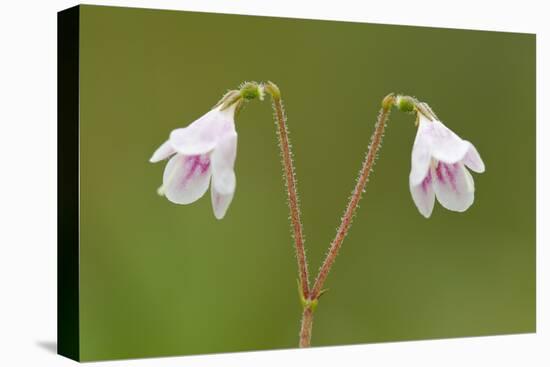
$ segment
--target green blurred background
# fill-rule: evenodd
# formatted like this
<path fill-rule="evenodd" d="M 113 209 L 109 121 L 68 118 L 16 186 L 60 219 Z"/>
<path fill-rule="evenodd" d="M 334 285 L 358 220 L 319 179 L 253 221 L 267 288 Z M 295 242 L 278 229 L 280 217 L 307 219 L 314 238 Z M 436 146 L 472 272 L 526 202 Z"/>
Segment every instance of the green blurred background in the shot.
<path fill-rule="evenodd" d="M 420 216 L 409 194 L 410 153 L 416 130 L 411 116 L 394 112 L 389 123 L 381 153 L 352 228 L 326 284 L 330 291 L 323 297 L 315 315 L 312 342 L 314 346 L 528 332 L 535 332 L 535 35 L 137 9 L 87 6 L 81 7 L 81 185 L 80 304 L 82 360 L 89 360 L 253 350 L 296 347 L 301 310 L 296 287 L 296 267 L 289 226 L 287 206 L 270 103 L 250 102 L 237 118 L 239 141 L 236 171 L 238 184 L 235 198 L 224 220 L 214 219 L 209 194 L 190 206 L 178 206 L 156 195 L 165 163 L 151 164 L 147 160 L 173 129 L 185 126 L 209 110 L 225 91 L 247 80 L 274 80 L 283 91 L 294 150 L 310 269 L 316 272 L 333 237 L 364 156 L 382 97 L 390 92 L 403 92 L 428 102 L 447 126 L 476 145 L 488 169 L 483 175 L 474 174 L 477 200 L 465 214 L 446 211 L 438 203 L 429 221 Z"/>

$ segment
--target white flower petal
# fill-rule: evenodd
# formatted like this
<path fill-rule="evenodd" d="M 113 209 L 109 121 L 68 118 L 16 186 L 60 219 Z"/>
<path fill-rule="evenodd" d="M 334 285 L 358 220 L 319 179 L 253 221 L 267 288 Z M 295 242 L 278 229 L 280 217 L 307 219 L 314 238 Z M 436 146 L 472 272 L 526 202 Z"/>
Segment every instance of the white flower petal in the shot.
<path fill-rule="evenodd" d="M 234 166 L 237 150 L 237 134 L 234 132 L 228 134 L 220 140 L 211 155 L 212 167 L 212 173 L 213 177 L 212 184 L 220 194 L 229 194 L 234 192 L 236 184 L 236 180 L 234 170 Z"/>
<path fill-rule="evenodd" d="M 471 206 L 474 200 L 474 192 L 475 188 L 473 179 L 471 175 L 462 163 L 449 164 L 442 162 L 437 162 L 436 166 L 431 168 L 432 180 L 435 193 L 438 200 L 444 208 L 454 211 L 463 212 Z"/>
<path fill-rule="evenodd" d="M 194 202 L 204 195 L 208 188 L 211 175 L 211 168 L 210 157 L 206 155 L 185 156 L 177 153 L 167 164 L 164 172 L 163 181 L 163 191 L 166 197 L 171 201 L 177 204 L 188 204 Z"/>
<path fill-rule="evenodd" d="M 435 199 L 435 195 L 432 184 L 432 174 L 431 170 L 428 170 L 426 177 L 422 180 L 420 184 L 415 184 L 410 180 L 409 184 L 411 193 L 413 200 L 417 207 L 419 211 L 424 217 L 429 218 L 433 210 Z"/>
<path fill-rule="evenodd" d="M 462 139 L 438 120 L 431 121 L 421 114 L 419 114 L 419 134 L 426 135 L 426 139 L 429 139 L 432 157 L 440 161 L 447 163 L 455 163 L 461 161 L 466 154 L 470 146 L 470 143 Z"/>
<path fill-rule="evenodd" d="M 192 123 L 188 127 L 173 130 L 170 135 L 170 141 L 172 145 L 178 153 L 186 155 L 195 155 L 209 153 L 216 145 L 222 136 L 230 132 L 235 132 L 234 119 L 236 104 L 222 111 L 218 107 L 210 111 Z"/>
<path fill-rule="evenodd" d="M 155 163 L 165 159 L 176 153 L 175 149 L 171 145 L 170 141 L 167 141 L 161 145 L 153 154 L 150 160 L 151 163 Z"/>
<path fill-rule="evenodd" d="M 215 216 L 218 220 L 222 219 L 225 215 L 234 195 L 234 191 L 229 193 L 224 194 L 217 191 L 216 186 L 213 181 L 211 188 L 211 198 L 213 210 Z M 213 180 L 214 182 L 214 177 Z"/>
<path fill-rule="evenodd" d="M 475 172 L 479 173 L 483 173 L 485 170 L 485 166 L 478 152 L 474 146 L 469 141 L 469 148 L 466 155 L 463 160 L 462 162 L 468 167 Z"/>
<path fill-rule="evenodd" d="M 428 120 L 424 121 L 420 118 L 419 125 L 413 146 L 411 158 L 411 170 L 409 180 L 412 185 L 418 185 L 424 180 L 429 170 L 431 158 L 431 140 L 429 135 L 425 133 L 428 128 L 426 125 L 432 123 Z"/>
<path fill-rule="evenodd" d="M 211 159 L 212 163 L 212 172 L 211 193 L 212 205 L 215 216 L 218 220 L 223 218 L 232 200 L 236 186 L 236 179 L 234 171 L 234 166 L 237 150 L 237 134 L 235 132 L 227 134 L 221 139 L 212 153 Z"/>

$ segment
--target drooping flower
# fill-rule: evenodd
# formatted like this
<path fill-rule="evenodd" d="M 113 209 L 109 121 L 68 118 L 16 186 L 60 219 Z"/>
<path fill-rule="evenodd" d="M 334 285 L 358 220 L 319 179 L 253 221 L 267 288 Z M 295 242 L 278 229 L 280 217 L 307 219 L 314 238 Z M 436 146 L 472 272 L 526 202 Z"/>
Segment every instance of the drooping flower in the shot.
<path fill-rule="evenodd" d="M 237 133 L 235 129 L 234 116 L 238 103 L 234 103 L 228 106 L 222 103 L 186 127 L 173 130 L 170 134 L 169 139 L 156 150 L 149 161 L 153 163 L 170 158 L 164 170 L 162 185 L 158 192 L 172 202 L 178 204 L 189 204 L 194 202 L 204 195 L 210 186 L 212 205 L 214 214 L 217 219 L 223 218 L 232 200 L 236 186 L 234 167 L 237 149 Z"/>
<path fill-rule="evenodd" d="M 414 201 L 421 214 L 427 218 L 431 215 L 436 197 L 442 206 L 452 211 L 463 212 L 471 206 L 474 200 L 475 185 L 472 176 L 466 167 L 477 173 L 484 172 L 485 166 L 479 154 L 473 144 L 468 141 L 462 139 L 444 125 L 431 111 L 427 105 L 423 104 L 424 108 L 417 112 L 418 120 L 418 129 L 412 150 L 411 167 L 409 178 L 410 190 Z"/>

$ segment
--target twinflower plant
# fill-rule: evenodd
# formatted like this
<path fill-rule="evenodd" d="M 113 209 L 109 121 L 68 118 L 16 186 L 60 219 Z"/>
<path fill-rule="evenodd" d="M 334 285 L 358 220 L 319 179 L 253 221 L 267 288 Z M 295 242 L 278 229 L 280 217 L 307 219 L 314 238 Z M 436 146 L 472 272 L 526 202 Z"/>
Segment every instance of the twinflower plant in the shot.
<path fill-rule="evenodd" d="M 290 213 L 290 221 L 298 272 L 298 289 L 302 312 L 298 343 L 300 347 L 310 347 L 313 324 L 313 317 L 321 296 L 326 292 L 324 285 L 350 228 L 375 163 L 392 109 L 414 114 L 417 131 L 412 149 L 409 188 L 414 202 L 420 213 L 427 218 L 431 217 L 436 197 L 444 208 L 458 212 L 465 212 L 474 202 L 474 180 L 468 169 L 478 173 L 484 172 L 485 166 L 478 152 L 472 143 L 461 138 L 443 124 L 428 104 L 409 96 L 389 94 L 383 100 L 369 145 L 353 190 L 334 238 L 330 244 L 325 259 L 311 284 L 306 254 L 293 158 L 284 108 L 280 89 L 272 82 L 262 83 L 246 82 L 237 89 L 231 90 L 208 112 L 187 126 L 173 130 L 166 141 L 155 151 L 150 159 L 153 163 L 168 159 L 158 193 L 176 204 L 190 204 L 202 197 L 210 187 L 212 204 L 215 217 L 221 219 L 226 215 L 236 188 L 234 168 L 237 151 L 237 135 L 234 118 L 247 101 L 256 99 L 263 100 L 265 93 L 271 97 Z"/>

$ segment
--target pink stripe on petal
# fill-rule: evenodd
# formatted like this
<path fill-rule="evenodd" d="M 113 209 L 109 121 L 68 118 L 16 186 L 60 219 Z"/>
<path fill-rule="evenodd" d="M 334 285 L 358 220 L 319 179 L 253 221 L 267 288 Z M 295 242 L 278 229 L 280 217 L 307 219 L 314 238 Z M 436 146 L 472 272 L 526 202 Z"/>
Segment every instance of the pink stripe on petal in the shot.
<path fill-rule="evenodd" d="M 453 164 L 450 164 L 440 163 L 443 167 L 444 171 L 449 183 L 454 191 L 457 191 L 456 180 L 457 171 L 458 165 L 457 163 Z"/>
<path fill-rule="evenodd" d="M 436 196 L 441 205 L 450 210 L 462 212 L 466 210 L 473 203 L 474 197 L 474 184 L 470 174 L 463 164 L 459 163 L 455 164 L 445 164 L 440 162 L 434 170 L 438 178 L 434 181 L 433 185 Z M 444 179 L 439 179 L 440 174 Z"/>
<path fill-rule="evenodd" d="M 431 189 L 432 178 L 431 171 L 430 169 L 421 184 L 423 192 L 428 194 L 428 190 Z"/>
<path fill-rule="evenodd" d="M 197 174 L 203 174 L 207 172 L 210 167 L 210 158 L 205 155 L 198 155 L 192 156 L 185 157 L 184 164 L 184 170 L 188 173 L 183 177 L 182 184 L 186 184 L 190 180 Z"/>
<path fill-rule="evenodd" d="M 443 165 L 441 162 L 437 162 L 437 165 L 435 171 L 437 179 L 440 183 L 445 184 L 445 177 L 443 173 L 443 168 L 442 170 Z"/>
<path fill-rule="evenodd" d="M 166 197 L 171 201 L 178 204 L 188 204 L 193 202 L 202 197 L 207 190 L 210 182 L 211 172 L 211 167 L 209 155 L 185 156 L 177 153 L 168 163 L 165 169 L 163 180 L 163 185 Z"/>

